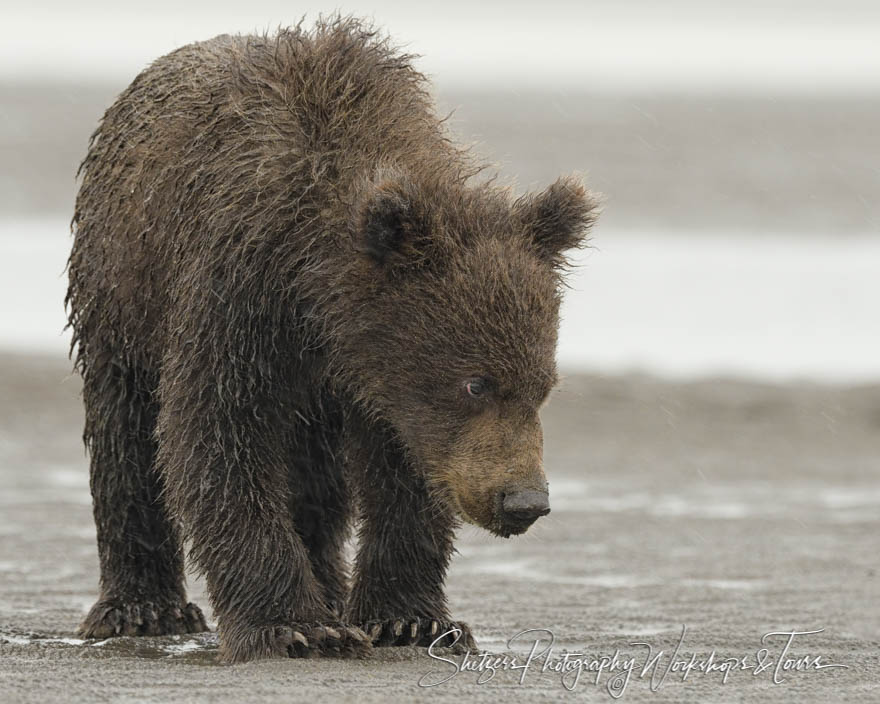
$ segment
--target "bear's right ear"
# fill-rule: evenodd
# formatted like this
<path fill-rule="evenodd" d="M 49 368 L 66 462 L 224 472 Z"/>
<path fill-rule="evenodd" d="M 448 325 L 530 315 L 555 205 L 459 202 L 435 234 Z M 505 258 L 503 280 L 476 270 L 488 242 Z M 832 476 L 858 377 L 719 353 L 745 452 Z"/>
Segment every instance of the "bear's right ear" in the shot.
<path fill-rule="evenodd" d="M 565 251 L 582 245 L 599 214 L 600 202 L 598 196 L 589 192 L 576 177 L 562 177 L 539 194 L 524 196 L 515 202 L 514 207 L 538 253 L 555 267 L 562 267 L 566 265 Z"/>
<path fill-rule="evenodd" d="M 372 184 L 359 209 L 356 228 L 361 250 L 379 264 L 385 266 L 417 266 L 427 259 L 430 246 L 430 222 L 423 212 L 413 191 L 406 182 L 387 180 L 377 184 Z"/>

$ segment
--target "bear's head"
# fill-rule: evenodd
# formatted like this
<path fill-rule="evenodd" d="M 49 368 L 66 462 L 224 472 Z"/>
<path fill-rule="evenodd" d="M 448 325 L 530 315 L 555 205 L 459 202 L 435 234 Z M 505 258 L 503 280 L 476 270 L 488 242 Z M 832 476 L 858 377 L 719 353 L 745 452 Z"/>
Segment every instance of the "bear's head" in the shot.
<path fill-rule="evenodd" d="M 504 537 L 521 533 L 550 509 L 542 459 L 543 439 L 538 413 L 557 381 L 555 356 L 566 251 L 581 244 L 598 214 L 597 200 L 574 178 L 561 179 L 542 192 L 513 200 L 506 191 L 489 185 L 466 187 L 438 178 L 415 179 L 397 172 L 384 173 L 364 186 L 355 209 L 352 232 L 359 254 L 358 332 L 348 341 L 356 345 L 358 386 L 399 437 L 416 471 L 422 471 L 440 500 L 466 520 Z"/>

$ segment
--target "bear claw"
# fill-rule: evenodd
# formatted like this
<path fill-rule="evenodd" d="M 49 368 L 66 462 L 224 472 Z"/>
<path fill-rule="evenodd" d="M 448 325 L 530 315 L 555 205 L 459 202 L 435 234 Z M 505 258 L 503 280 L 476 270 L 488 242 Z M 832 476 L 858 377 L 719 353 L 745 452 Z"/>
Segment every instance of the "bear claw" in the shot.
<path fill-rule="evenodd" d="M 318 624 L 298 624 L 276 628 L 276 641 L 282 650 L 286 650 L 288 656 L 292 658 L 305 658 L 317 654 L 333 657 L 361 657 L 371 650 L 370 638 L 362 630 L 356 627 L 336 623 L 332 625 Z"/>
<path fill-rule="evenodd" d="M 431 645 L 438 647 L 451 647 L 454 651 L 461 652 L 468 650 L 476 651 L 477 647 L 475 641 L 467 624 L 436 619 L 429 619 L 413 617 L 381 620 L 372 620 L 365 623 L 362 627 L 369 637 L 374 647 L 413 646 L 427 647 Z"/>
<path fill-rule="evenodd" d="M 197 605 L 190 603 L 183 606 L 171 605 L 154 602 L 130 602 L 114 599 L 97 601 L 81 625 L 78 632 L 82 638 L 106 638 L 118 636 L 147 636 L 174 635 L 203 632 L 209 630 L 201 610 Z"/>

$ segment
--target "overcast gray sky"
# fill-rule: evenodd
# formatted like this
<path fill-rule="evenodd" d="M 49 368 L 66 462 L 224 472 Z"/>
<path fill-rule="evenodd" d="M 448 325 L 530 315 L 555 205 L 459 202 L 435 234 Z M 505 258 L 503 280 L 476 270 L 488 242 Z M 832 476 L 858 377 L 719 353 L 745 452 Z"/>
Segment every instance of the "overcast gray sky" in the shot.
<path fill-rule="evenodd" d="M 5 3 L 0 16 L 5 35 L 0 43 L 0 77 L 28 79 L 38 77 L 129 77 L 155 57 L 185 43 L 230 31 L 244 32 L 295 23 L 303 14 L 312 20 L 321 9 L 371 17 L 413 52 L 425 55 L 419 66 L 443 85 L 495 81 L 512 85 L 547 84 L 593 88 L 638 87 L 676 88 L 713 87 L 796 91 L 872 91 L 880 87 L 880 3 L 863 0 L 834 1 L 744 0 L 729 3 L 690 1 L 609 0 L 525 2 L 477 2 L 462 0 L 420 4 L 398 0 L 352 1 L 336 5 L 270 0 L 197 0 L 187 3 L 157 0 L 146 6 L 103 0 L 76 2 L 51 0 L 38 3 Z"/>

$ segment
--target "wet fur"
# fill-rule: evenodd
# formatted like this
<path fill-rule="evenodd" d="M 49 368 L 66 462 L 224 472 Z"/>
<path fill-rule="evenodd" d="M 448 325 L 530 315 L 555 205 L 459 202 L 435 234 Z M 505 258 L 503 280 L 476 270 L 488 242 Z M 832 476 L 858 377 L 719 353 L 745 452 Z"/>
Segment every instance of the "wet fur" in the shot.
<path fill-rule="evenodd" d="M 315 641 L 320 625 L 393 623 L 397 618 L 450 623 L 443 586 L 457 520 L 453 495 L 471 492 L 454 442 L 477 410 L 457 410 L 451 397 L 430 398 L 436 385 L 453 385 L 482 357 L 511 377 L 510 403 L 503 417 L 530 423 L 552 383 L 563 247 L 577 244 L 595 216 L 595 204 L 575 180 L 560 180 L 554 191 L 513 201 L 507 189 L 473 180 L 482 167 L 450 141 L 430 102 L 424 78 L 374 30 L 354 19 L 330 18 L 308 32 L 296 27 L 270 36 L 224 36 L 182 48 L 154 62 L 118 97 L 91 138 L 75 208 L 67 301 L 78 370 L 82 375 L 101 572 L 101 598 L 82 626 L 85 636 L 140 631 L 132 604 L 159 605 L 152 632 L 185 632 L 205 627 L 185 600 L 181 538 L 192 540 L 191 559 L 205 576 L 220 630 L 222 657 L 231 661 L 295 653 L 290 633 L 313 633 L 311 647 L 356 655 L 366 649 L 357 633 Z M 360 544 L 350 598 L 341 550 L 357 504 Z M 542 479 L 536 443 L 524 474 Z"/>

